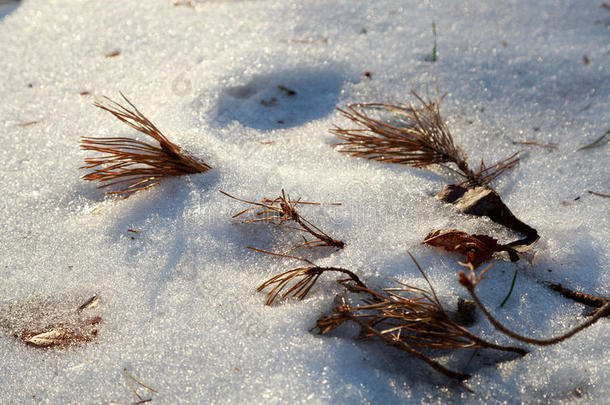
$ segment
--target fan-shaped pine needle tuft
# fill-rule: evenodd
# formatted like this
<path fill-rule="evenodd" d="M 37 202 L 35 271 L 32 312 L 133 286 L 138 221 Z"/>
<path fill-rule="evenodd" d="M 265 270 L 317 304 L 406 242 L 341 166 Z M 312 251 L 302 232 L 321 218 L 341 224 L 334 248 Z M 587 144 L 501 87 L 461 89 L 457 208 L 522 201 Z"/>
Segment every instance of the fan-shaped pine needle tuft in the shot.
<path fill-rule="evenodd" d="M 177 145 L 169 141 L 155 125 L 146 117 L 121 93 L 121 95 L 128 106 L 124 106 L 105 96 L 107 103 L 95 102 L 95 106 L 110 113 L 118 119 L 133 128 L 157 141 L 159 145 L 154 145 L 140 140 L 124 137 L 82 137 L 80 141 L 81 150 L 100 152 L 102 156 L 84 158 L 85 165 L 79 169 L 94 170 L 82 177 L 85 180 L 104 183 L 97 188 L 103 188 L 120 185 L 118 190 L 108 191 L 107 194 L 119 194 L 127 197 L 138 191 L 157 185 L 162 178 L 204 172 L 212 168 L 208 165 L 198 161 L 188 155 Z"/>
<path fill-rule="evenodd" d="M 356 128 L 344 128 L 337 126 L 330 130 L 341 141 L 334 144 L 341 147 L 339 151 L 358 157 L 392 163 L 403 164 L 421 168 L 436 164 L 440 165 L 456 173 L 464 179 L 460 184 L 467 183 L 472 186 L 486 185 L 502 173 L 513 167 L 519 160 L 516 154 L 493 165 L 487 166 L 482 162 L 479 170 L 475 171 L 468 164 L 466 154 L 461 147 L 455 145 L 449 129 L 442 117 L 439 110 L 441 98 L 437 90 L 435 101 L 423 99 L 416 91 L 411 92 L 420 105 L 408 104 L 395 105 L 379 103 L 350 104 L 344 109 L 338 109 L 344 116 L 356 124 Z M 383 113 L 390 113 L 390 119 L 383 119 Z M 452 163 L 455 167 L 447 165 Z"/>

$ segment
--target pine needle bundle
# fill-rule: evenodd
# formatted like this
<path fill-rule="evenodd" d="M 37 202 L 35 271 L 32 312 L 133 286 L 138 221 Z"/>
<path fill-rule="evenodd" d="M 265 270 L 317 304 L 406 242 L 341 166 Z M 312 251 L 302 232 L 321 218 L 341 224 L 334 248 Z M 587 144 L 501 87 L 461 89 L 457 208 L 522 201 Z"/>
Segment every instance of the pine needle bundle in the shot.
<path fill-rule="evenodd" d="M 264 198 L 259 202 L 245 200 L 231 195 L 223 191 L 220 192 L 230 198 L 251 205 L 251 207 L 238 212 L 231 217 L 236 218 L 250 211 L 257 209 L 255 218 L 242 221 L 245 224 L 266 222 L 313 236 L 316 239 L 310 240 L 306 240 L 304 236 L 305 241 L 294 246 L 289 250 L 293 250 L 303 247 L 333 247 L 341 249 L 345 246 L 344 242 L 333 238 L 302 216 L 296 208 L 299 205 L 320 205 L 320 203 L 293 200 L 288 196 L 282 188 L 281 195 L 274 199 Z M 289 221 L 296 225 L 288 224 Z M 336 203 L 331 205 L 340 205 Z"/>
<path fill-rule="evenodd" d="M 513 167 L 519 160 L 516 154 L 493 165 L 487 166 L 482 161 L 478 170 L 474 170 L 469 166 L 466 154 L 463 149 L 455 144 L 450 131 L 440 113 L 439 107 L 441 100 L 437 89 L 436 100 L 425 100 L 416 91 L 411 92 L 419 104 L 402 104 L 396 105 L 377 103 L 350 104 L 344 109 L 338 109 L 344 116 L 356 124 L 356 128 L 344 128 L 337 126 L 330 130 L 341 141 L 335 144 L 341 147 L 339 151 L 358 157 L 391 163 L 402 164 L 421 168 L 438 164 L 456 173 L 467 183 L 472 186 L 481 186 L 489 183 L 503 172 Z M 391 120 L 383 118 L 383 113 L 390 113 Z"/>
<path fill-rule="evenodd" d="M 157 141 L 158 145 L 131 138 L 123 137 L 83 137 L 80 141 L 81 150 L 100 152 L 102 156 L 84 158 L 85 165 L 79 169 L 94 170 L 82 177 L 84 180 L 102 182 L 98 189 L 119 185 L 118 189 L 106 193 L 123 195 L 127 197 L 138 191 L 157 185 L 162 178 L 204 172 L 212 168 L 208 165 L 198 161 L 183 151 L 180 147 L 168 140 L 158 128 L 146 117 L 121 93 L 127 107 L 105 96 L 106 103 L 96 101 L 95 106 L 110 113 L 115 117 L 141 133 L 150 137 Z"/>

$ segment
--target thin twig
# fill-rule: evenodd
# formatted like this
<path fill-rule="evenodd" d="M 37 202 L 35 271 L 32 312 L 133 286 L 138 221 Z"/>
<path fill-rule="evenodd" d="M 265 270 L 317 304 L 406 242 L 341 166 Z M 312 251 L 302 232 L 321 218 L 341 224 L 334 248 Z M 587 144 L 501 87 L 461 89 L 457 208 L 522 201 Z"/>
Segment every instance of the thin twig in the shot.
<path fill-rule="evenodd" d="M 150 391 L 155 393 L 159 393 L 156 390 L 143 383 L 130 373 L 128 372 L 126 368 L 124 368 L 123 372 L 124 370 L 125 379 L 129 387 L 139 400 L 139 401 L 135 403 L 142 403 L 149 402 L 152 400 L 150 399 L 143 399 L 141 395 L 139 395 L 133 386 L 130 381 L 130 379 L 137 383 L 137 384 Z"/>
<path fill-rule="evenodd" d="M 606 303 L 610 302 L 610 298 L 596 296 L 589 294 L 584 293 L 567 288 L 558 283 L 545 283 L 548 288 L 559 293 L 565 297 L 586 305 L 598 308 L 600 308 Z"/>
<path fill-rule="evenodd" d="M 610 195 L 608 194 L 601 193 L 588 190 L 588 193 L 594 195 L 601 197 L 608 198 L 610 198 Z"/>
<path fill-rule="evenodd" d="M 474 270 L 469 277 L 463 272 L 459 272 L 459 281 L 461 285 L 465 287 L 478 307 L 485 315 L 490 323 L 498 330 L 508 336 L 519 341 L 526 343 L 543 346 L 551 345 L 559 343 L 567 339 L 598 321 L 600 318 L 610 314 L 610 302 L 605 303 L 591 318 L 579 325 L 571 329 L 565 333 L 556 337 L 545 339 L 537 339 L 521 335 L 508 329 L 497 320 L 491 314 L 480 300 L 475 291 L 476 286 L 480 281 L 480 277 L 474 277 Z"/>

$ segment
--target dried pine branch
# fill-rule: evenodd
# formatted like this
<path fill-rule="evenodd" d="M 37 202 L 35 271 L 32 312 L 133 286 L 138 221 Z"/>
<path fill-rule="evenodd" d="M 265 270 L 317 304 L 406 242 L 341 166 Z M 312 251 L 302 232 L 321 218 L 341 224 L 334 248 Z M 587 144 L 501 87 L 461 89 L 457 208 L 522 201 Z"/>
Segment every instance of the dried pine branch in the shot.
<path fill-rule="evenodd" d="M 486 185 L 503 172 L 513 167 L 518 160 L 516 154 L 494 165 L 486 167 L 482 164 L 477 172 L 469 167 L 465 152 L 455 144 L 450 132 L 439 111 L 440 97 L 437 90 L 436 101 L 425 100 L 415 91 L 411 92 L 421 105 L 394 105 L 378 103 L 351 104 L 345 109 L 338 109 L 342 114 L 356 124 L 357 128 L 343 128 L 336 126 L 331 131 L 342 141 L 335 144 L 341 147 L 340 151 L 354 156 L 391 163 L 404 164 L 416 167 L 424 167 L 435 164 L 441 165 L 456 173 L 473 186 Z M 393 120 L 373 118 L 384 112 L 392 114 Z M 447 165 L 453 163 L 455 169 Z"/>
<path fill-rule="evenodd" d="M 103 153 L 100 157 L 84 158 L 85 165 L 79 169 L 95 169 L 81 178 L 85 180 L 105 183 L 97 188 L 104 188 L 120 184 L 120 190 L 107 192 L 109 194 L 118 194 L 129 196 L 133 193 L 146 189 L 158 184 L 160 179 L 167 177 L 204 172 L 212 168 L 208 165 L 198 161 L 186 154 L 180 147 L 169 141 L 155 125 L 148 119 L 121 93 L 121 95 L 128 106 L 126 107 L 106 97 L 107 105 L 96 101 L 95 106 L 110 113 L 121 121 L 140 132 L 152 138 L 158 142 L 158 146 L 131 138 L 121 137 L 83 137 L 80 141 L 80 146 L 83 150 Z"/>
<path fill-rule="evenodd" d="M 367 295 L 363 305 L 350 305 L 343 295 L 342 304 L 335 309 L 335 313 L 318 320 L 315 327 L 321 335 L 348 321 L 358 324 L 361 328 L 360 339 L 376 338 L 391 346 L 407 352 L 424 361 L 430 366 L 448 377 L 460 381 L 467 379 L 469 375 L 448 369 L 422 353 L 419 349 L 430 349 L 451 350 L 470 348 L 486 348 L 526 355 L 527 351 L 519 347 L 499 345 L 483 340 L 450 318 L 438 299 L 434 290 L 427 277 L 413 256 L 409 254 L 428 284 L 428 290 L 395 281 L 399 287 L 386 288 L 379 292 L 358 285 L 350 287 L 351 291 L 359 292 Z"/>
<path fill-rule="evenodd" d="M 305 202 L 299 200 L 293 201 L 285 193 L 283 189 L 280 196 L 272 200 L 265 198 L 260 202 L 249 201 L 235 197 L 223 191 L 221 193 L 233 199 L 252 205 L 252 207 L 243 210 L 232 216 L 232 218 L 238 217 L 252 210 L 259 209 L 255 214 L 258 218 L 242 221 L 245 223 L 269 222 L 276 225 L 306 233 L 312 236 L 316 239 L 299 243 L 289 250 L 294 250 L 301 247 L 318 247 L 322 246 L 333 247 L 340 249 L 344 248 L 344 242 L 334 239 L 299 214 L 295 207 L 298 205 L 320 205 L 319 203 Z M 297 226 L 288 225 L 285 223 L 293 221 Z"/>
<path fill-rule="evenodd" d="M 521 335 L 514 332 L 509 329 L 496 319 L 492 315 L 481 301 L 475 291 L 476 287 L 480 282 L 484 273 L 492 266 L 490 265 L 477 276 L 472 268 L 469 275 L 462 271 L 459 274 L 459 283 L 466 288 L 475 303 L 484 314 L 492 325 L 500 332 L 516 340 L 526 343 L 543 346 L 551 345 L 559 343 L 567 339 L 593 324 L 602 317 L 607 316 L 610 312 L 610 301 L 605 302 L 595 313 L 590 319 L 574 327 L 568 331 L 556 337 L 545 339 L 537 339 Z"/>
<path fill-rule="evenodd" d="M 338 109 L 344 116 L 356 124 L 356 128 L 342 128 L 338 126 L 329 130 L 341 140 L 336 145 L 340 146 L 339 151 L 355 156 L 386 162 L 409 165 L 419 168 L 437 164 L 457 174 L 462 180 L 455 184 L 448 185 L 436 196 L 446 202 L 454 204 L 461 211 L 469 214 L 488 217 L 494 221 L 514 231 L 525 234 L 525 238 L 512 242 L 510 246 L 529 246 L 538 240 L 538 235 L 536 230 L 516 218 L 504 204 L 498 194 L 487 185 L 496 178 L 516 165 L 519 160 L 518 152 L 488 167 L 482 160 L 478 171 L 469 166 L 465 152 L 455 144 L 448 128 L 440 114 L 439 107 L 441 99 L 437 89 L 435 101 L 425 100 L 413 90 L 412 93 L 420 105 L 358 104 L 351 104 L 345 109 Z M 383 112 L 390 113 L 391 118 L 383 117 Z"/>

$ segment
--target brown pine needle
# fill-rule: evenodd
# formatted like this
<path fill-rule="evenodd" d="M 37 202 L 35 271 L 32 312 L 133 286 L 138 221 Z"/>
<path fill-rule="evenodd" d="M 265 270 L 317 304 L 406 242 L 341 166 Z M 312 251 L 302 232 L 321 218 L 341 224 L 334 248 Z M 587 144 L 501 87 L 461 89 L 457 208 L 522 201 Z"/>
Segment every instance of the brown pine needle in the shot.
<path fill-rule="evenodd" d="M 302 247 L 321 247 L 319 246 L 334 247 L 340 249 L 344 248 L 344 242 L 334 239 L 327 234 L 315 225 L 300 215 L 296 208 L 297 205 L 321 205 L 320 203 L 291 200 L 282 188 L 280 196 L 272 200 L 264 197 L 260 202 L 249 201 L 231 195 L 221 190 L 218 190 L 226 196 L 252 206 L 233 215 L 232 218 L 238 217 L 252 210 L 259 209 L 255 214 L 257 218 L 242 221 L 243 224 L 262 222 L 268 222 L 272 224 L 312 235 L 316 239 L 309 241 L 305 239 L 305 241 L 292 247 L 289 251 Z M 285 224 L 288 222 L 296 223 L 296 226 Z M 338 203 L 333 203 L 330 205 L 341 205 Z"/>
<path fill-rule="evenodd" d="M 583 150 L 600 147 L 606 145 L 610 142 L 610 140 L 606 141 L 605 139 L 609 134 L 610 136 L 610 129 L 608 129 L 599 137 L 591 143 L 581 147 L 577 149 L 578 151 Z"/>
<path fill-rule="evenodd" d="M 600 308 L 606 303 L 610 302 L 610 298 L 597 296 L 570 289 L 563 286 L 559 283 L 545 283 L 548 288 L 559 293 L 565 297 L 586 305 L 598 308 Z"/>
<path fill-rule="evenodd" d="M 437 90 L 436 101 L 423 99 L 416 91 L 411 92 L 420 105 L 408 104 L 393 105 L 380 103 L 350 104 L 344 109 L 339 109 L 342 115 L 356 124 L 356 128 L 342 128 L 337 126 L 329 131 L 341 139 L 336 145 L 341 147 L 339 151 L 358 157 L 391 163 L 404 164 L 420 168 L 436 164 L 440 165 L 456 173 L 472 186 L 486 185 L 502 173 L 515 165 L 518 160 L 516 154 L 492 166 L 487 167 L 482 164 L 478 172 L 468 166 L 466 153 L 455 144 L 448 127 L 440 114 L 439 107 L 441 99 Z M 392 114 L 390 119 L 376 118 L 382 116 L 384 112 Z M 447 165 L 452 164 L 455 168 Z"/>
<path fill-rule="evenodd" d="M 131 380 L 138 384 L 140 386 L 154 393 L 158 393 L 159 392 L 143 383 L 130 373 L 129 373 L 125 367 L 123 370 L 126 382 L 133 393 L 135 394 L 139 401 L 135 403 L 139 404 L 149 402 L 153 399 L 144 399 L 138 393 L 130 381 Z"/>
<path fill-rule="evenodd" d="M 103 156 L 84 158 L 85 165 L 79 169 L 93 169 L 93 171 L 83 176 L 84 180 L 101 182 L 100 188 L 120 185 L 118 190 L 106 192 L 110 194 L 121 194 L 127 197 L 134 193 L 158 185 L 161 178 L 204 172 L 212 168 L 208 165 L 198 161 L 186 154 L 180 147 L 169 141 L 155 125 L 148 119 L 121 93 L 121 95 L 128 106 L 126 107 L 106 97 L 107 104 L 95 102 L 95 106 L 110 113 L 118 119 L 140 132 L 152 138 L 158 142 L 158 146 L 146 142 L 124 137 L 110 137 L 106 138 L 88 137 L 81 137 L 80 146 L 82 150 L 99 152 Z"/>
<path fill-rule="evenodd" d="M 513 144 L 516 145 L 533 146 L 537 146 L 549 149 L 554 150 L 558 149 L 559 144 L 555 143 L 547 143 L 545 144 L 533 141 L 513 141 Z"/>
<path fill-rule="evenodd" d="M 610 194 L 607 194 L 596 192 L 589 190 L 588 189 L 588 193 L 593 195 L 600 196 L 598 197 L 610 198 Z"/>

